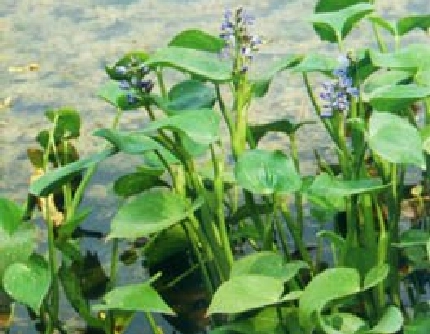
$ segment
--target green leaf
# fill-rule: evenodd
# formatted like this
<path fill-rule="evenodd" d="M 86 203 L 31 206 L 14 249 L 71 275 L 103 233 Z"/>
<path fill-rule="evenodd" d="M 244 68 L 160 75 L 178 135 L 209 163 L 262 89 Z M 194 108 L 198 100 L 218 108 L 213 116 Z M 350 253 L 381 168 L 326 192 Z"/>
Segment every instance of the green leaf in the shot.
<path fill-rule="evenodd" d="M 349 181 L 338 179 L 325 173 L 322 173 L 316 177 L 314 181 L 308 191 L 312 194 L 324 195 L 328 197 L 332 196 L 337 197 L 349 196 L 364 193 L 374 192 L 383 189 L 388 186 L 382 184 L 382 180 L 374 178 L 369 179 L 351 180 Z"/>
<path fill-rule="evenodd" d="M 120 60 L 116 62 L 114 66 L 111 67 L 107 66 L 105 68 L 106 72 L 112 80 L 119 80 L 124 79 L 124 75 L 117 72 L 116 69 L 117 66 L 128 66 L 132 63 L 145 63 L 149 56 L 147 53 L 140 51 L 134 51 L 124 55 Z"/>
<path fill-rule="evenodd" d="M 69 108 L 62 108 L 57 110 L 50 110 L 46 111 L 46 115 L 52 122 L 56 119 L 57 120 L 56 125 L 54 131 L 54 137 L 58 140 L 62 138 L 67 138 L 67 139 L 79 137 L 80 131 L 80 125 L 81 125 L 79 113 L 75 109 Z"/>
<path fill-rule="evenodd" d="M 403 317 L 401 311 L 397 307 L 393 306 L 389 306 L 382 317 L 379 321 L 377 325 L 370 330 L 364 333 L 369 334 L 390 334 L 397 333 L 401 330 L 403 323 Z"/>
<path fill-rule="evenodd" d="M 38 255 L 34 255 L 25 263 L 14 263 L 8 267 L 4 274 L 3 281 L 4 290 L 17 301 L 30 307 L 37 314 L 38 314 L 43 301 L 49 290 L 51 281 L 51 277 L 47 263 L 44 258 Z"/>
<path fill-rule="evenodd" d="M 119 82 L 111 80 L 98 89 L 97 96 L 104 100 L 108 103 L 119 109 L 124 110 L 135 110 L 140 106 L 144 105 L 143 101 L 138 101 L 134 103 L 129 103 L 128 100 L 127 95 L 125 91 L 119 87 Z"/>
<path fill-rule="evenodd" d="M 418 85 L 429 86 L 430 86 L 430 68 L 429 68 L 425 70 L 420 70 L 416 73 L 415 77 L 415 81 Z"/>
<path fill-rule="evenodd" d="M 284 288 L 283 280 L 259 275 L 247 275 L 245 276 L 238 276 L 232 277 L 221 285 L 215 293 L 207 312 L 208 314 L 221 313 L 238 313 L 261 307 L 278 303 Z"/>
<path fill-rule="evenodd" d="M 120 196 L 127 197 L 138 194 L 155 186 L 160 186 L 167 185 L 166 183 L 161 181 L 158 176 L 151 175 L 145 173 L 137 172 L 135 173 L 127 174 L 122 176 L 115 181 L 114 186 L 114 192 Z"/>
<path fill-rule="evenodd" d="M 22 209 L 18 205 L 11 201 L 5 198 L 0 197 L 0 231 L 6 232 L 10 236 L 17 230 L 21 223 L 23 214 Z"/>
<path fill-rule="evenodd" d="M 252 133 L 253 138 L 257 144 L 263 136 L 264 137 L 268 132 L 279 132 L 284 133 L 288 135 L 293 134 L 302 126 L 308 124 L 315 124 L 315 121 L 305 121 L 298 123 L 293 123 L 287 119 L 279 120 L 265 124 L 253 125 L 249 127 Z"/>
<path fill-rule="evenodd" d="M 0 283 L 6 268 L 13 263 L 24 262 L 29 258 L 36 246 L 36 232 L 35 225 L 16 219 L 17 209 L 13 204 L 8 203 L 8 200 L 0 199 L 2 205 L 10 206 L 11 212 L 5 214 L 9 215 L 5 217 L 1 216 L 5 211 L 0 212 L 0 216 L 3 221 L 0 226 L 0 252 L 1 256 L 0 265 Z M 8 219 L 6 226 L 4 223 L 4 218 Z"/>
<path fill-rule="evenodd" d="M 317 13 L 311 16 L 311 20 L 321 39 L 334 43 L 344 39 L 356 24 L 365 16 L 373 11 L 373 6 L 365 3 L 359 3 L 357 4 L 334 11 Z"/>
<path fill-rule="evenodd" d="M 252 91 L 255 97 L 263 97 L 268 91 L 271 82 L 276 74 L 294 66 L 298 64 L 302 58 L 302 56 L 296 55 L 291 54 L 284 57 L 270 66 L 265 72 L 264 76 L 260 78 L 254 78 L 251 80 L 252 84 Z"/>
<path fill-rule="evenodd" d="M 79 160 L 48 172 L 38 179 L 31 183 L 29 190 L 30 194 L 40 197 L 46 196 L 53 192 L 54 190 L 59 188 L 63 185 L 71 180 L 75 175 L 92 166 L 104 160 L 110 156 L 116 154 L 118 150 L 111 148 L 92 155 L 87 158 Z"/>
<path fill-rule="evenodd" d="M 410 164 L 420 167 L 424 164 L 424 160 L 420 135 L 417 129 L 411 125 L 408 121 L 398 116 L 388 113 L 379 113 L 377 112 L 372 114 L 369 121 L 369 135 L 368 140 L 370 148 L 377 154 L 386 160 L 393 163 Z"/>
<path fill-rule="evenodd" d="M 186 72 L 207 80 L 215 82 L 228 82 L 231 78 L 231 71 L 230 64 L 219 59 L 218 55 L 202 51 L 177 47 L 169 47 L 160 50 L 151 56 L 146 63 L 149 66 L 153 66 L 170 67 L 178 69 L 180 71 Z"/>
<path fill-rule="evenodd" d="M 387 264 L 381 264 L 383 265 L 378 265 L 370 269 L 366 276 L 365 276 L 362 290 L 366 290 L 377 285 L 383 281 L 388 275 L 389 271 L 389 265 Z"/>
<path fill-rule="evenodd" d="M 93 311 L 108 310 L 115 310 L 136 311 L 162 313 L 172 315 L 174 315 L 173 310 L 167 305 L 154 288 L 151 287 L 151 282 L 143 282 L 145 283 L 134 284 L 118 287 L 107 293 L 103 298 L 105 304 L 97 304 L 92 307 Z"/>
<path fill-rule="evenodd" d="M 308 73 L 309 72 L 320 72 L 328 74 L 331 74 L 333 70 L 339 66 L 338 61 L 330 57 L 323 54 L 317 53 L 308 53 L 303 59 L 297 66 L 293 67 L 293 71 L 296 72 Z"/>
<path fill-rule="evenodd" d="M 224 40 L 216 36 L 211 35 L 203 31 L 195 29 L 190 29 L 181 32 L 177 35 L 169 42 L 168 47 L 179 47 L 217 53 L 221 51 L 225 44 Z"/>
<path fill-rule="evenodd" d="M 334 300 L 360 292 L 360 277 L 356 269 L 339 267 L 328 269 L 314 277 L 310 283 L 306 286 L 302 295 L 299 301 L 299 316 L 300 324 L 310 332 L 315 326 L 315 321 L 314 317 L 315 313 L 319 314 L 328 303 Z"/>
<path fill-rule="evenodd" d="M 151 192 L 143 193 L 133 198 L 121 207 L 113 219 L 111 226 L 111 231 L 108 238 L 129 238 L 133 239 L 150 235 L 153 233 L 159 232 L 179 222 L 187 217 L 192 212 L 200 206 L 201 202 L 194 203 L 193 207 L 185 198 L 177 194 L 164 191 L 158 190 Z"/>
<path fill-rule="evenodd" d="M 178 113 L 183 110 L 193 110 L 210 108 L 214 105 L 215 99 L 215 95 L 214 90 L 202 82 L 195 80 L 187 80 L 179 83 L 172 87 L 168 95 L 169 101 L 162 104 L 161 108 L 166 111 L 170 116 Z"/>
<path fill-rule="evenodd" d="M 188 110 L 176 115 L 153 121 L 146 126 L 143 133 L 148 133 L 156 131 L 156 130 L 165 128 L 180 132 L 188 136 L 193 141 L 200 144 L 207 145 L 211 144 L 219 139 L 219 130 L 220 116 L 212 109 L 201 109 L 197 110 Z"/>
<path fill-rule="evenodd" d="M 410 44 L 396 52 L 390 53 L 384 53 L 374 50 L 370 50 L 370 55 L 372 62 L 374 66 L 407 71 L 415 73 L 420 69 L 430 69 L 430 46 L 427 44 Z"/>
<path fill-rule="evenodd" d="M 256 194 L 274 194 L 272 193 L 282 194 L 294 192 L 300 189 L 301 185 L 301 179 L 295 168 L 294 164 L 290 158 L 289 158 L 280 151 L 276 151 L 272 152 L 263 150 L 256 149 L 244 152 L 239 158 L 235 167 L 235 174 L 238 184 L 244 188 Z"/>
<path fill-rule="evenodd" d="M 283 259 L 279 254 L 266 251 L 262 251 L 244 257 L 234 262 L 231 271 L 230 277 L 249 275 L 258 275 L 282 279 L 285 283 L 298 274 L 299 270 L 302 269 L 308 268 L 308 265 L 302 261 L 292 261 L 285 264 Z"/>
<path fill-rule="evenodd" d="M 117 130 L 109 129 L 100 129 L 94 132 L 95 136 L 101 137 L 106 139 L 120 151 L 129 154 L 140 154 L 147 151 L 158 150 L 164 149 L 163 147 L 155 141 L 143 133 L 141 132 L 128 132 Z"/>
<path fill-rule="evenodd" d="M 364 328 L 368 327 L 365 321 L 353 314 L 340 312 L 324 316 L 321 322 L 322 328 L 326 334 L 356 334 L 360 332 Z"/>
<path fill-rule="evenodd" d="M 413 103 L 426 97 L 430 96 L 430 86 L 419 86 L 415 84 L 408 84 L 404 85 L 392 85 L 380 87 L 369 94 L 368 99 L 373 108 L 378 110 L 385 111 L 400 111 L 405 109 Z"/>
<path fill-rule="evenodd" d="M 401 36 L 411 31 L 411 30 L 419 28 L 425 32 L 427 32 L 430 27 L 430 15 L 416 15 L 414 16 L 410 16 L 404 17 L 399 20 L 397 24 L 397 30 L 399 35 Z"/>
<path fill-rule="evenodd" d="M 397 28 L 396 24 L 382 18 L 378 16 L 372 16 L 368 17 L 368 19 L 375 24 L 376 24 L 381 27 L 388 31 L 392 36 L 395 36 L 397 33 Z"/>
<path fill-rule="evenodd" d="M 384 70 L 382 71 L 378 71 L 370 75 L 364 82 L 361 89 L 362 95 L 365 100 L 368 100 L 368 95 L 370 95 L 379 88 L 384 87 L 401 84 L 405 84 L 410 83 L 412 77 L 411 73 L 406 71 L 390 70 Z"/>
<path fill-rule="evenodd" d="M 428 330 L 430 327 L 430 318 L 428 317 L 418 317 L 407 322 L 404 327 L 404 334 L 428 334 Z"/>

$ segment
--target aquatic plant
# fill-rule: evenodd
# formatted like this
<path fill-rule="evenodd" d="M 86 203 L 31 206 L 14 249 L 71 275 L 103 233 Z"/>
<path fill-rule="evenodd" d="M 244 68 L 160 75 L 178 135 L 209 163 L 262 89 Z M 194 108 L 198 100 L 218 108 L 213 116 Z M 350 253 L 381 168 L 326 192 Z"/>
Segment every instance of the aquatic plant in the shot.
<path fill-rule="evenodd" d="M 100 97 L 118 109 L 111 128 L 99 129 L 93 134 L 106 140 L 106 148 L 87 157 L 80 157 L 72 142 L 79 137 L 80 117 L 76 111 L 67 108 L 46 112 L 53 126 L 36 137 L 40 147 L 28 151 L 37 173 L 31 183 L 25 210 L 5 198 L 0 199 L 1 283 L 10 298 L 29 307 L 47 333 L 68 331 L 59 312 L 60 287 L 91 333 L 123 333 L 136 312 L 144 312 L 154 334 L 163 332 L 151 314 L 162 313 L 177 326 L 182 315 L 191 324 L 180 329 L 195 332 L 207 326 L 210 333 L 352 333 L 425 333 L 429 327 L 429 302 L 430 238 L 428 211 L 430 156 L 429 144 L 430 102 L 430 48 L 424 44 L 400 45 L 402 36 L 414 29 L 429 30 L 430 15 L 409 16 L 392 23 L 377 15 L 373 4 L 352 0 L 342 2 L 319 0 L 311 20 L 320 39 L 339 45 L 340 62 L 320 53 L 286 56 L 259 77 L 251 76 L 249 65 L 262 41 L 250 32 L 254 20 L 243 7 L 225 12 L 220 36 L 197 30 L 185 30 L 174 37 L 166 47 L 153 53 L 131 52 L 105 69 L 111 80 L 98 92 Z M 254 101 L 265 96 L 274 77 L 282 71 L 301 75 L 316 115 L 333 143 L 333 163 L 315 148 L 318 171 L 309 177 L 301 174 L 296 132 L 312 128 L 313 120 L 296 124 L 288 118 L 262 124 L 250 124 L 247 114 Z M 109 272 L 105 273 L 94 254 L 82 254 L 78 241 L 83 232 L 81 225 L 90 212 L 79 205 L 98 163 L 119 153 L 140 156 L 144 161 L 132 172 L 112 181 L 114 191 L 122 204 L 112 220 L 105 240 L 112 245 Z M 345 51 L 343 42 L 355 26 L 366 19 L 373 27 L 378 47 Z M 137 283 L 118 286 L 116 278 L 120 259 L 128 264 L 143 259 L 150 277 Z M 38 252 L 35 225 L 30 223 L 38 207 L 46 224 L 48 256 Z M 123 110 L 142 109 L 144 121 L 138 131 L 125 131 L 119 126 Z M 289 139 L 288 149 L 268 150 L 259 141 L 270 132 L 284 133 Z M 166 86 L 165 68 L 184 73 L 183 80 Z M 304 238 L 311 222 L 322 221 L 313 241 Z M 407 184 L 405 175 L 413 167 L 423 173 L 413 184 Z M 393 36 L 393 51 L 388 48 L 379 31 L 383 29 Z M 222 121 L 226 124 L 229 139 L 226 145 L 219 128 Z M 404 215 L 405 204 L 415 208 L 409 220 Z M 321 87 L 314 83 L 323 74 L 328 78 Z M 121 253 L 123 239 L 131 245 Z M 185 290 L 190 299 L 180 297 Z M 190 282 L 198 281 L 195 291 Z"/>

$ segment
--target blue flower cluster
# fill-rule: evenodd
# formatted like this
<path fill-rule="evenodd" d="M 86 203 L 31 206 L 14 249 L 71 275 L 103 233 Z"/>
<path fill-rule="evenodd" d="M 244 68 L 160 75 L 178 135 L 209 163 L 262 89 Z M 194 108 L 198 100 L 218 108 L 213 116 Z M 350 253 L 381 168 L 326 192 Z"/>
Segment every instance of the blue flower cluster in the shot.
<path fill-rule="evenodd" d="M 120 88 L 127 91 L 127 99 L 128 103 L 132 104 L 137 102 L 138 98 L 141 94 L 149 94 L 154 86 L 153 80 L 144 78 L 150 73 L 150 68 L 147 66 L 132 58 L 128 64 L 124 65 L 118 65 L 114 68 L 116 73 L 121 79 L 119 83 Z"/>
<path fill-rule="evenodd" d="M 235 61 L 235 71 L 242 73 L 248 72 L 248 64 L 252 61 L 254 53 L 258 50 L 258 46 L 263 43 L 258 35 L 251 35 L 249 31 L 249 26 L 253 25 L 255 21 L 255 17 L 251 15 L 242 7 L 237 7 L 234 11 L 226 10 L 224 14 L 224 19 L 222 23 L 220 36 L 226 43 L 221 55 L 223 58 L 232 57 Z"/>
<path fill-rule="evenodd" d="M 330 81 L 324 82 L 322 86 L 323 91 L 319 94 L 324 103 L 321 117 L 331 117 L 334 112 L 345 112 L 349 110 L 350 106 L 351 97 L 358 97 L 359 91 L 357 88 L 352 86 L 352 78 L 348 76 L 348 68 L 351 62 L 349 58 L 344 56 L 338 58 L 340 66 L 332 72 L 336 78 Z"/>

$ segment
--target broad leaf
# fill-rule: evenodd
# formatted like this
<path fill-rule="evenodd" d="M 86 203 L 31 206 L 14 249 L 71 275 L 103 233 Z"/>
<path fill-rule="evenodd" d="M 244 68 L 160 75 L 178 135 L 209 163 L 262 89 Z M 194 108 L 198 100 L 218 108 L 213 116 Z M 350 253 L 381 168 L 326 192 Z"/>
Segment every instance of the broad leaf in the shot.
<path fill-rule="evenodd" d="M 215 293 L 212 301 L 207 312 L 208 314 L 221 313 L 238 313 L 261 307 L 278 303 L 284 289 L 284 285 L 282 280 L 271 277 L 256 275 L 247 275 L 245 276 L 238 276 L 232 277 L 221 285 Z"/>
<path fill-rule="evenodd" d="M 201 202 L 195 203 L 193 207 L 188 201 L 181 196 L 177 194 L 165 191 L 156 191 L 143 193 L 130 200 L 121 207 L 113 219 L 111 226 L 111 231 L 108 238 L 129 238 L 133 239 L 150 235 L 153 233 L 159 232 L 183 220 L 199 206 Z"/>
<path fill-rule="evenodd" d="M 401 330 L 403 323 L 403 317 L 401 311 L 397 307 L 393 306 L 389 306 L 386 310 L 382 317 L 379 321 L 377 325 L 370 330 L 364 333 L 369 334 L 390 334 L 397 333 Z"/>
<path fill-rule="evenodd" d="M 382 282 L 388 275 L 389 271 L 389 265 L 385 264 L 384 264 L 373 267 L 368 273 L 367 273 L 364 279 L 363 287 L 362 290 L 365 290 L 375 286 Z"/>
<path fill-rule="evenodd" d="M 430 15 L 416 15 L 414 16 L 410 16 L 404 17 L 399 20 L 397 24 L 397 30 L 399 35 L 403 35 L 414 29 L 420 29 L 424 31 L 425 32 L 427 32 L 430 27 Z"/>
<path fill-rule="evenodd" d="M 415 73 L 420 69 L 430 69 L 430 46 L 427 44 L 411 44 L 396 52 L 390 53 L 384 53 L 372 50 L 370 52 L 371 59 L 374 66 L 407 71 Z"/>
<path fill-rule="evenodd" d="M 145 173 L 138 172 L 134 173 L 128 174 L 122 176 L 115 181 L 114 186 L 114 190 L 116 194 L 120 196 L 127 197 L 140 193 L 151 188 L 155 186 L 162 186 L 167 184 L 160 180 L 158 176 L 151 175 Z"/>
<path fill-rule="evenodd" d="M 308 53 L 303 59 L 297 66 L 293 67 L 293 72 L 301 72 L 305 73 L 312 72 L 323 72 L 321 73 L 331 74 L 333 70 L 339 66 L 338 61 L 332 57 L 317 53 Z"/>
<path fill-rule="evenodd" d="M 315 326 L 315 322 L 314 315 L 321 313 L 325 305 L 334 300 L 353 294 L 360 292 L 360 278 L 358 272 L 352 268 L 343 268 L 339 267 L 326 270 L 314 277 L 310 283 L 306 287 L 299 301 L 299 314 L 300 324 L 310 332 Z"/>
<path fill-rule="evenodd" d="M 428 330 L 430 327 L 430 318 L 426 316 L 421 316 L 407 322 L 404 327 L 404 334 L 428 334 Z"/>
<path fill-rule="evenodd" d="M 408 84 L 404 85 L 392 85 L 380 87 L 369 94 L 368 99 L 373 108 L 378 110 L 389 111 L 400 111 L 405 109 L 413 103 L 426 97 L 430 96 L 430 86 L 418 86 L 415 84 Z"/>
<path fill-rule="evenodd" d="M 16 300 L 21 303 L 30 307 L 38 315 L 43 301 L 43 300 L 48 293 L 51 281 L 51 277 L 47 263 L 44 258 L 38 255 L 33 255 L 26 263 L 14 263 L 8 267 L 4 274 L 3 281 L 3 285 L 6 292 Z"/>
<path fill-rule="evenodd" d="M 188 110 L 176 115 L 153 121 L 146 126 L 143 132 L 146 133 L 150 133 L 162 128 L 171 129 L 187 135 L 192 140 L 199 144 L 208 145 L 218 140 L 219 138 L 219 128 L 220 116 L 212 109 L 202 109 L 198 110 Z"/>
<path fill-rule="evenodd" d="M 203 31 L 195 29 L 190 29 L 181 32 L 177 35 L 167 44 L 171 47 L 179 47 L 199 50 L 217 53 L 221 51 L 225 44 L 224 40 L 216 36 L 211 35 Z"/>
<path fill-rule="evenodd" d="M 36 196 L 46 196 L 53 192 L 54 190 L 59 188 L 63 185 L 71 180 L 75 175 L 113 155 L 117 153 L 117 149 L 111 148 L 92 155 L 87 158 L 83 159 L 77 161 L 51 171 L 47 173 L 32 183 L 30 184 L 29 193 Z"/>
<path fill-rule="evenodd" d="M 361 332 L 359 331 L 368 327 L 365 321 L 353 314 L 345 313 L 342 312 L 336 313 L 321 317 L 320 325 L 326 334 L 356 334 Z"/>
<path fill-rule="evenodd" d="M 294 192 L 300 189 L 301 185 L 301 179 L 295 168 L 293 161 L 280 151 L 273 152 L 256 149 L 247 151 L 241 155 L 235 167 L 235 173 L 238 184 L 244 188 L 256 194 L 274 194 L 272 193 L 282 194 Z"/>
<path fill-rule="evenodd" d="M 334 43 L 344 39 L 356 24 L 365 16 L 373 11 L 373 6 L 365 3 L 360 3 L 334 11 L 316 13 L 310 18 L 314 25 L 315 30 L 317 30 L 321 39 Z"/>
<path fill-rule="evenodd" d="M 106 139 L 120 151 L 129 154 L 140 154 L 147 151 L 158 150 L 164 149 L 163 147 L 155 141 L 148 136 L 141 132 L 126 132 L 118 130 L 106 129 L 100 129 L 94 132 L 95 136 L 101 137 Z"/>
<path fill-rule="evenodd" d="M 270 68 L 266 69 L 263 77 L 259 78 L 252 78 L 252 90 L 253 94 L 257 97 L 263 97 L 268 91 L 271 82 L 275 75 L 280 72 L 292 67 L 298 64 L 303 56 L 293 55 L 288 55 L 281 59 L 270 66 Z"/>
<path fill-rule="evenodd" d="M 314 124 L 314 121 L 305 121 L 298 123 L 293 123 L 287 119 L 282 120 L 278 120 L 267 124 L 252 125 L 249 127 L 251 131 L 254 140 L 257 144 L 263 136 L 264 137 L 268 132 L 279 132 L 284 133 L 288 135 L 293 134 L 302 126 L 308 124 Z"/>
<path fill-rule="evenodd" d="M 65 138 L 69 139 L 79 137 L 80 132 L 80 128 L 81 122 L 79 113 L 75 109 L 69 108 L 63 108 L 56 110 L 48 110 L 45 114 L 53 123 L 56 119 L 56 123 L 54 131 L 54 138 L 58 139 Z"/>
<path fill-rule="evenodd" d="M 20 225 L 22 220 L 23 212 L 21 208 L 13 202 L 5 198 L 0 197 L 0 229 L 3 233 L 7 233 L 10 236 L 17 230 Z"/>
<path fill-rule="evenodd" d="M 176 47 L 170 47 L 159 50 L 151 56 L 146 63 L 149 66 L 173 67 L 181 71 L 186 72 L 204 79 L 215 82 L 225 82 L 231 80 L 231 71 L 230 64 L 219 59 L 218 55 L 211 53 L 191 49 Z"/>
<path fill-rule="evenodd" d="M 364 82 L 361 89 L 361 92 L 366 93 L 362 95 L 365 100 L 368 100 L 367 96 L 370 95 L 379 88 L 384 87 L 401 84 L 406 84 L 411 83 L 412 76 L 410 72 L 404 71 L 392 70 L 388 71 L 384 71 L 380 70 L 370 75 Z"/>
<path fill-rule="evenodd" d="M 174 315 L 173 310 L 167 305 L 154 288 L 151 287 L 150 282 L 143 282 L 145 283 L 134 284 L 118 287 L 107 293 L 103 298 L 104 304 L 93 305 L 92 309 L 96 311 L 103 310 L 117 310 L 136 311 L 162 313 L 172 315 Z"/>
<path fill-rule="evenodd" d="M 263 251 L 246 256 L 234 262 L 232 268 L 230 276 L 233 277 L 247 275 L 258 275 L 270 277 L 279 278 L 285 282 L 297 275 L 300 269 L 308 268 L 308 265 L 302 261 L 292 261 L 285 264 L 283 259 L 279 254 L 267 251 Z"/>
<path fill-rule="evenodd" d="M 317 176 L 308 191 L 312 194 L 316 194 L 325 196 L 329 197 L 331 196 L 338 197 L 349 196 L 358 194 L 378 191 L 385 188 L 387 186 L 382 184 L 382 180 L 374 178 L 370 179 L 350 180 L 351 181 L 342 180 L 331 176 L 325 173 L 324 173 Z"/>
<path fill-rule="evenodd" d="M 118 81 L 111 80 L 98 89 L 97 96 L 104 100 L 115 107 L 122 110 L 134 110 L 146 104 L 150 101 L 150 97 L 146 100 L 140 100 L 130 103 L 127 97 L 127 92 L 119 87 Z"/>
<path fill-rule="evenodd" d="M 420 167 L 424 164 L 424 159 L 422 149 L 422 144 L 419 132 L 416 128 L 410 125 L 408 121 L 398 116 L 388 113 L 381 113 L 375 112 L 371 117 L 369 123 L 369 135 L 368 140 L 370 148 L 377 154 L 386 160 L 393 163 L 410 164 Z"/>
<path fill-rule="evenodd" d="M 393 36 L 397 34 L 397 27 L 395 23 L 384 19 L 378 16 L 372 16 L 367 18 L 374 23 L 388 31 Z"/>

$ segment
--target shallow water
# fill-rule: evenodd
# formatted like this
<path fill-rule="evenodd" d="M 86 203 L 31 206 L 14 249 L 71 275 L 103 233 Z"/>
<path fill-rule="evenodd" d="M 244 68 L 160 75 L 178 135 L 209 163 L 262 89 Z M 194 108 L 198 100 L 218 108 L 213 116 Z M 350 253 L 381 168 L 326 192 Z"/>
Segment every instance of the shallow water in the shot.
<path fill-rule="evenodd" d="M 257 18 L 255 31 L 268 40 L 256 58 L 255 72 L 264 71 L 264 65 L 288 53 L 300 53 L 312 50 L 336 53 L 335 48 L 319 42 L 307 20 L 316 1 L 308 0 L 255 0 L 241 1 L 193 0 L 108 0 L 55 1 L 51 0 L 0 0 L 0 100 L 11 97 L 11 108 L 0 109 L 0 194 L 22 203 L 25 199 L 31 167 L 26 158 L 26 148 L 34 145 L 34 139 L 37 133 L 48 125 L 43 115 L 45 109 L 71 105 L 81 112 L 83 123 L 82 137 L 77 145 L 82 156 L 102 148 L 105 142 L 90 135 L 95 129 L 109 126 L 113 119 L 115 110 L 96 97 L 97 89 L 108 80 L 102 69 L 128 51 L 138 49 L 152 51 L 165 45 L 170 38 L 185 28 L 198 28 L 217 34 L 224 9 L 242 4 L 251 10 Z M 284 74 L 276 78 L 267 97 L 252 106 L 251 119 L 257 123 L 280 117 L 290 117 L 296 120 L 313 119 L 313 114 L 297 76 Z M 85 198 L 85 204 L 98 208 L 90 217 L 89 226 L 106 231 L 115 208 L 118 204 L 110 189 L 114 177 L 134 168 L 131 158 L 121 155 L 103 163 L 100 167 Z M 430 12 L 430 2 L 426 0 L 394 1 L 384 0 L 377 3 L 378 12 L 389 18 L 397 18 L 408 13 L 422 14 Z M 317 145 L 322 149 L 330 149 L 320 127 L 310 127 L 300 133 L 300 153 L 305 162 L 303 169 L 304 173 L 313 173 L 312 149 Z M 362 24 L 347 42 L 347 47 L 352 48 L 362 47 L 369 30 Z M 136 112 L 127 112 L 121 122 L 121 127 L 133 129 L 139 121 L 140 114 Z M 25 66 L 32 63 L 40 64 L 38 71 L 17 72 L 9 71 L 10 67 Z M 264 142 L 269 147 L 282 148 L 283 139 L 275 136 Z M 136 269 L 131 280 L 139 280 L 143 273 Z M 410 39 L 424 40 L 423 33 L 414 33 Z M 107 248 L 97 250 L 103 254 L 109 252 Z M 91 249 L 91 242 L 87 240 L 86 245 Z"/>

